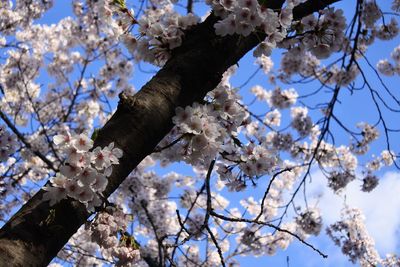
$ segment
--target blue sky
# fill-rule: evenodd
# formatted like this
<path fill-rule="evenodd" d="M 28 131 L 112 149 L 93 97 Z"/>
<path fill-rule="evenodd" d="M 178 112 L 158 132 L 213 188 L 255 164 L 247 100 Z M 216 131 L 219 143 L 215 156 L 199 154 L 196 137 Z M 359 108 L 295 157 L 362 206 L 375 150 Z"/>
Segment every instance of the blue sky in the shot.
<path fill-rule="evenodd" d="M 370 194 L 363 193 L 359 190 L 360 182 L 355 180 L 346 191 L 346 203 L 359 207 L 364 211 L 367 221 L 367 227 L 371 235 L 375 238 L 377 247 L 382 256 L 387 252 L 400 252 L 398 233 L 400 222 L 400 200 L 395 193 L 400 192 L 400 174 L 390 169 L 384 169 L 381 173 L 381 181 L 379 187 Z M 253 257 L 237 258 L 243 266 L 289 266 L 305 266 L 353 266 L 340 252 L 326 236 L 322 235 L 317 238 L 307 240 L 329 256 L 326 260 L 295 240 L 286 251 L 279 251 L 276 256 L 257 258 Z M 350 93 L 343 89 L 340 97 L 341 103 L 335 108 L 335 114 L 343 119 L 343 122 L 353 128 L 358 121 L 374 121 L 376 117 L 376 112 L 373 108 L 369 95 L 365 90 L 357 92 L 350 97 Z M 316 170 L 313 175 L 313 183 L 308 185 L 309 197 L 319 202 L 327 223 L 332 223 L 337 217 L 345 197 L 338 197 L 330 192 L 326 187 L 325 178 Z M 367 55 L 374 66 L 380 58 L 389 58 L 391 52 L 399 43 L 399 39 L 388 42 L 377 41 L 368 51 Z M 233 86 L 239 86 L 257 69 L 252 53 L 248 53 L 239 63 L 239 68 L 232 80 Z M 55 7 L 39 22 L 52 24 L 61 18 L 71 14 L 71 6 L 70 1 L 55 1 Z M 260 71 L 251 81 L 248 85 L 243 87 L 240 91 L 246 104 L 254 98 L 250 93 L 250 88 L 257 84 L 269 89 L 274 89 L 268 82 L 268 78 Z M 142 72 L 135 66 L 132 82 L 137 90 L 151 78 L 152 74 Z M 157 168 L 162 174 L 172 170 L 179 172 L 190 173 L 188 166 L 174 164 L 166 169 Z M 308 92 L 316 88 L 319 84 L 312 83 L 300 86 L 293 85 L 300 92 Z M 354 10 L 354 1 L 343 1 L 336 6 L 342 6 L 347 14 Z M 272 55 L 275 72 L 279 67 L 280 58 L 282 51 L 276 50 Z M 261 195 L 266 185 L 266 180 L 264 185 L 262 181 L 255 190 L 245 193 L 245 195 Z M 378 153 L 384 145 L 384 140 L 380 139 L 372 145 L 372 152 Z M 335 138 L 338 143 L 348 144 L 349 140 L 348 136 L 340 132 Z M 393 89 L 400 84 L 398 77 L 385 79 L 389 86 Z M 269 109 L 264 104 L 258 103 L 252 108 L 258 113 L 263 113 Z M 372 84 L 378 87 L 379 83 L 374 73 L 369 69 L 368 76 Z M 388 121 L 395 122 L 399 121 L 399 115 L 387 113 Z M 141 63 L 141 69 L 148 70 L 157 70 L 154 66 Z M 197 4 L 196 9 L 203 15 L 206 9 L 204 5 Z M 390 1 L 379 1 L 380 3 L 384 2 L 383 8 L 389 10 Z M 240 199 L 239 195 L 231 195 L 233 204 Z M 398 151 L 399 141 L 393 140 L 393 148 Z M 280 84 L 285 89 L 293 86 Z M 366 64 L 362 63 L 362 67 L 368 68 Z M 333 125 L 333 129 L 337 129 L 337 126 Z M 321 193 L 324 197 L 318 197 Z"/>

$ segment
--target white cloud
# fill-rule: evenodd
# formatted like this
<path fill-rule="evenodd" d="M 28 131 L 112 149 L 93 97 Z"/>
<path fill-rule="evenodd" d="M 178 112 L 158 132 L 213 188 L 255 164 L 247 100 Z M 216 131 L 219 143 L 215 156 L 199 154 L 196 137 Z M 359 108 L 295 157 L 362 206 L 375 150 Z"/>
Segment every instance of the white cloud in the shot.
<path fill-rule="evenodd" d="M 313 179 L 311 184 L 307 184 L 308 195 L 317 199 L 320 208 L 326 225 L 337 221 L 340 217 L 340 212 L 345 202 L 348 206 L 360 208 L 364 212 L 366 226 L 370 235 L 375 239 L 376 246 L 382 257 L 387 253 L 396 252 L 396 247 L 400 244 L 396 241 L 399 239 L 400 221 L 400 173 L 396 172 L 387 172 L 380 178 L 380 182 L 377 188 L 368 194 L 360 190 L 361 185 L 361 181 L 355 181 L 348 185 L 347 189 L 339 196 L 334 194 L 331 189 L 326 186 L 326 179 L 321 173 L 317 172 L 312 175 Z"/>

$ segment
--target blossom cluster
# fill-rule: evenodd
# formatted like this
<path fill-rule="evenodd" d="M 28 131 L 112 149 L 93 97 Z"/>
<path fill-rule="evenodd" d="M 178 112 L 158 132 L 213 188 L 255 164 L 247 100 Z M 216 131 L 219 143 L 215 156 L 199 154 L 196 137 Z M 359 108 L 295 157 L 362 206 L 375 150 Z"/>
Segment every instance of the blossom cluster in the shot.
<path fill-rule="evenodd" d="M 128 81 L 133 68 L 133 63 L 127 59 L 118 45 L 125 36 L 123 27 L 118 23 L 119 19 L 114 19 L 115 5 L 110 6 L 107 10 L 110 1 L 74 1 L 74 7 L 75 17 L 67 17 L 52 25 L 40 24 L 27 25 L 18 30 L 13 38 L 0 38 L 0 47 L 6 47 L 2 51 L 7 55 L 7 59 L 0 67 L 0 82 L 3 94 L 0 100 L 0 106 L 3 111 L 15 118 L 17 125 L 26 125 L 31 114 L 35 113 L 42 123 L 46 124 L 58 118 L 64 118 L 57 124 L 72 122 L 76 123 L 80 126 L 77 132 L 92 130 L 94 119 L 98 116 L 103 123 L 106 118 L 106 111 L 101 103 L 107 102 L 105 98 L 111 98 L 116 96 L 118 91 L 133 92 L 133 87 Z M 50 78 L 46 88 L 37 81 L 43 71 L 47 72 Z M 95 59 L 103 60 L 102 65 L 97 66 L 99 73 L 89 72 L 90 66 Z M 32 2 L 28 12 L 33 15 L 36 11 Z M 88 101 L 74 101 L 82 95 Z M 14 11 L 5 9 L 5 5 L 1 12 L 17 12 L 18 8 Z M 80 76 L 73 75 L 77 70 L 82 72 Z M 32 1 L 44 4 L 52 1 Z M 65 79 L 70 75 L 75 79 Z M 18 5 L 22 5 L 26 2 L 20 1 Z"/>
<path fill-rule="evenodd" d="M 338 69 L 334 69 L 328 70 L 320 67 L 319 59 L 325 59 L 334 52 L 338 52 L 343 48 L 343 44 L 345 40 L 344 31 L 346 27 L 346 22 L 342 10 L 337 10 L 330 8 L 320 13 L 318 17 L 312 14 L 295 23 L 288 35 L 293 35 L 293 29 L 295 29 L 297 35 L 292 36 L 292 38 L 288 38 L 277 40 L 277 46 L 289 50 L 283 56 L 281 62 L 281 70 L 283 71 L 279 78 L 286 79 L 297 72 L 305 77 L 314 76 L 321 77 L 320 79 L 325 83 L 335 83 L 339 82 L 345 85 L 354 79 L 357 73 L 356 68 L 351 69 L 351 71 L 342 72 Z M 264 46 L 264 52 L 269 46 L 262 43 L 259 48 Z M 328 78 L 323 74 L 328 72 Z"/>
<path fill-rule="evenodd" d="M 299 74 L 304 77 L 316 77 L 324 84 L 337 84 L 343 86 L 350 84 L 359 75 L 359 70 L 353 66 L 345 70 L 334 64 L 328 67 L 321 66 L 320 59 L 325 59 L 335 52 L 351 50 L 348 42 L 344 33 L 346 26 L 346 20 L 341 9 L 328 8 L 320 13 L 318 17 L 312 14 L 295 23 L 293 27 L 295 31 L 290 33 L 291 38 L 286 38 L 277 45 L 289 51 L 283 55 L 281 62 L 281 69 L 282 73 L 278 77 L 286 82 L 292 75 Z"/>
<path fill-rule="evenodd" d="M 301 230 L 303 230 L 306 234 L 318 236 L 322 228 L 322 218 L 320 214 L 319 210 L 314 208 L 315 209 L 310 209 L 303 212 L 296 218 L 296 222 L 299 226 Z"/>
<path fill-rule="evenodd" d="M 43 0 L 21 1 L 17 1 L 5 0 L 0 3 L 0 32 L 2 32 L 6 35 L 15 33 L 21 26 L 23 28 L 30 25 L 34 19 L 40 18 L 43 14 L 43 13 L 53 6 L 53 1 L 51 0 L 41 1 Z"/>
<path fill-rule="evenodd" d="M 344 40 L 344 30 L 346 27 L 346 22 L 342 9 L 327 9 L 322 12 L 322 16 L 318 19 L 313 15 L 308 16 L 301 21 L 305 35 L 300 39 L 303 46 L 319 59 L 326 58 L 331 54 L 341 49 L 341 46 Z"/>
<path fill-rule="evenodd" d="M 263 235 L 258 229 L 256 229 L 260 227 L 254 224 L 243 229 L 240 233 L 236 239 L 240 245 L 238 249 L 239 252 L 251 250 L 253 254 L 257 256 L 266 255 L 274 255 L 277 251 L 279 249 L 285 250 L 293 240 L 293 236 L 287 233 L 279 231 L 275 234 L 268 233 Z M 297 224 L 293 222 L 294 223 L 285 223 L 281 225 L 281 229 L 283 229 L 291 233 L 296 233 Z"/>
<path fill-rule="evenodd" d="M 139 27 L 138 31 L 142 37 L 138 41 L 135 56 L 137 60 L 142 60 L 161 66 L 169 59 L 171 51 L 175 48 L 180 46 L 182 42 L 182 38 L 185 30 L 191 27 L 199 22 L 199 18 L 192 13 L 186 15 L 182 15 L 175 11 L 173 5 L 170 1 L 160 1 L 158 8 L 150 9 L 146 10 L 144 15 L 138 20 Z"/>
<path fill-rule="evenodd" d="M 392 166 L 397 157 L 393 151 L 392 151 L 385 150 L 381 152 L 380 156 L 377 157 L 372 160 L 365 165 L 370 172 L 379 170 L 383 167 L 386 166 Z"/>
<path fill-rule="evenodd" d="M 355 175 L 353 173 L 349 172 L 340 172 L 334 171 L 330 173 L 328 179 L 328 186 L 335 192 L 339 192 L 339 191 L 344 189 L 349 183 L 355 179 Z"/>
<path fill-rule="evenodd" d="M 311 132 L 313 125 L 313 123 L 310 116 L 307 115 L 308 111 L 307 108 L 303 107 L 293 107 L 291 111 L 292 121 L 291 125 L 299 134 L 302 137 L 308 136 Z"/>
<path fill-rule="evenodd" d="M 256 62 L 259 66 L 260 65 L 263 70 L 265 74 L 268 74 L 272 69 L 274 65 L 272 59 L 270 57 L 263 55 L 259 56 L 261 57 L 257 57 Z"/>
<path fill-rule="evenodd" d="M 364 1 L 362 6 L 363 10 L 361 18 L 366 27 L 369 28 L 373 27 L 376 22 L 377 21 L 381 18 L 382 14 L 382 12 L 379 7 L 375 1 Z"/>
<path fill-rule="evenodd" d="M 247 36 L 253 32 L 258 27 L 268 34 L 272 34 L 276 32 L 278 27 L 282 25 L 287 27 L 291 22 L 289 9 L 282 14 L 280 19 L 277 13 L 275 13 L 272 9 L 262 8 L 256 0 L 244 1 L 246 0 L 241 0 L 237 1 L 208 1 L 217 15 L 224 18 L 215 25 L 216 33 L 222 36 L 236 34 Z"/>
<path fill-rule="evenodd" d="M 50 181 L 52 186 L 47 186 L 43 188 L 47 191 L 43 196 L 44 200 L 50 200 L 50 205 L 53 205 L 68 196 L 84 203 L 89 211 L 94 211 L 94 208 L 98 206 L 102 203 L 101 196 L 106 187 L 108 182 L 107 177 L 111 175 L 112 171 L 112 166 L 119 163 L 118 158 L 122 157 L 122 150 L 118 148 L 114 147 L 114 143 L 110 143 L 108 146 L 103 148 L 97 147 L 92 150 L 93 142 L 86 134 L 75 135 L 67 133 L 54 136 L 54 142 L 66 158 L 64 164 L 60 167 L 60 171 Z"/>
<path fill-rule="evenodd" d="M 38 75 L 37 69 L 41 67 L 43 63 L 39 55 L 30 51 L 27 46 L 21 45 L 21 49 L 8 51 L 8 60 L 0 69 L 0 84 L 2 85 L 3 95 L 4 95 L 0 100 L 0 106 L 3 112 L 6 112 L 10 114 L 15 114 L 16 125 L 26 125 L 28 119 L 27 113 L 29 114 L 33 109 L 31 101 L 39 96 L 41 90 L 39 84 L 34 81 L 34 80 Z"/>
<path fill-rule="evenodd" d="M 315 76 L 324 84 L 337 84 L 342 86 L 346 86 L 353 82 L 359 73 L 359 69 L 354 65 L 347 69 L 343 69 L 335 64 L 326 67 L 320 65 L 319 59 L 325 59 L 335 52 L 343 51 L 352 57 L 359 57 L 366 52 L 367 48 L 377 39 L 386 40 L 390 40 L 396 37 L 399 32 L 398 22 L 393 18 L 389 21 L 383 24 L 378 24 L 383 14 L 376 2 L 377 1 L 364 1 L 359 15 L 361 31 L 357 42 L 353 45 L 343 32 L 346 28 L 346 21 L 342 10 L 330 8 L 323 10 L 317 17 L 313 14 L 303 18 L 301 21 L 293 23 L 292 32 L 288 33 L 291 38 L 286 38 L 278 43 L 278 47 L 284 48 L 288 50 L 283 56 L 281 62 L 281 68 L 282 72 L 279 76 L 282 80 L 286 81 L 294 74 L 299 74 L 305 77 Z M 380 60 L 377 65 L 378 70 L 383 74 L 391 76 L 398 72 L 396 57 L 396 48 L 392 54 L 395 64 L 390 63 L 388 60 Z M 393 8 L 395 9 L 396 1 L 394 1 Z"/>
<path fill-rule="evenodd" d="M 378 177 L 375 175 L 371 174 L 367 174 L 363 179 L 362 189 L 361 190 L 365 192 L 370 192 L 375 188 L 376 188 L 379 182 Z"/>
<path fill-rule="evenodd" d="M 349 260 L 355 264 L 358 260 L 362 266 L 378 265 L 381 261 L 381 258 L 375 248 L 374 240 L 370 237 L 364 224 L 364 217 L 359 209 L 346 207 L 342 212 L 342 220 L 339 221 L 331 225 L 327 228 L 327 233 L 335 243 L 337 246 L 341 247 L 342 252 L 349 257 Z"/>
<path fill-rule="evenodd" d="M 305 50 L 305 48 L 301 46 L 290 49 L 287 53 L 283 55 L 280 65 L 283 73 L 278 76 L 284 80 L 285 77 L 289 77 L 292 75 L 297 73 L 305 77 L 313 76 L 319 73 L 320 63 L 319 59 L 310 52 Z"/>
<path fill-rule="evenodd" d="M 351 146 L 352 151 L 357 154 L 365 154 L 369 149 L 369 144 L 376 140 L 379 136 L 379 133 L 377 129 L 373 126 L 367 123 L 362 122 L 357 124 L 357 128 L 361 129 L 362 140 L 357 141 L 353 144 Z"/>
<path fill-rule="evenodd" d="M 17 141 L 14 135 L 13 135 L 8 131 L 6 129 L 4 125 L 0 125 L 0 162 L 6 161 L 8 159 L 9 155 L 13 154 L 16 150 L 17 148 Z"/>
<path fill-rule="evenodd" d="M 291 24 L 293 18 L 292 11 L 294 5 L 290 0 L 287 4 L 280 12 L 279 14 L 273 10 L 265 7 L 256 0 L 222 1 L 216 0 L 209 0 L 205 2 L 211 5 L 216 15 L 223 18 L 214 25 L 216 34 L 222 36 L 236 34 L 247 36 L 253 32 L 258 30 L 263 32 L 267 35 L 264 41 L 258 46 L 254 52 L 254 55 L 258 57 L 262 55 L 269 56 L 276 44 L 284 39 L 287 29 Z"/>
<path fill-rule="evenodd" d="M 277 87 L 273 90 L 271 91 L 267 91 L 263 88 L 258 85 L 251 88 L 251 92 L 260 100 L 266 101 L 270 106 L 279 109 L 285 109 L 291 106 L 296 103 L 296 102 L 298 95 L 294 88 L 286 89 L 288 90 L 283 90 L 279 87 Z"/>
<path fill-rule="evenodd" d="M 116 266 L 125 266 L 128 264 L 133 264 L 140 260 L 140 254 L 138 246 L 133 238 L 129 236 L 125 236 L 124 232 L 128 225 L 128 216 L 122 211 L 112 207 L 108 207 L 108 211 L 99 213 L 89 229 L 91 229 L 92 241 L 98 244 L 102 249 L 102 254 L 106 259 L 110 260 L 116 259 Z M 120 234 L 120 240 L 118 240 L 118 234 Z"/>
<path fill-rule="evenodd" d="M 400 45 L 395 48 L 391 54 L 391 58 L 393 59 L 394 63 L 395 64 L 393 64 L 386 59 L 380 60 L 377 64 L 376 68 L 377 66 L 378 71 L 384 75 L 388 76 L 392 76 L 396 74 L 400 76 Z"/>
<path fill-rule="evenodd" d="M 235 33 L 247 36 L 253 32 L 259 30 L 263 32 L 267 35 L 264 41 L 258 45 L 254 52 L 254 56 L 259 57 L 263 55 L 265 56 L 269 56 L 277 45 L 280 42 L 285 38 L 287 30 L 290 26 L 293 19 L 292 11 L 295 4 L 291 1 L 288 1 L 286 6 L 282 8 L 279 14 L 273 10 L 265 7 L 256 0 L 223 1 L 209 0 L 208 2 L 212 7 L 215 13 L 223 19 L 219 21 L 214 25 L 216 34 L 223 36 L 227 35 L 231 35 Z"/>
<path fill-rule="evenodd" d="M 159 156 L 170 161 L 183 160 L 188 163 L 200 165 L 207 167 L 211 161 L 216 156 L 218 152 L 235 150 L 235 145 L 230 137 L 243 124 L 248 116 L 239 103 L 238 95 L 229 86 L 222 83 L 209 94 L 211 103 L 203 105 L 197 104 L 183 108 L 179 107 L 176 110 L 176 114 L 173 118 L 173 121 L 177 127 L 173 130 L 173 134 L 170 135 L 159 144 L 160 149 L 177 139 L 181 140 L 178 144 L 172 147 L 172 149 L 162 150 Z"/>
<path fill-rule="evenodd" d="M 393 11 L 399 12 L 400 10 L 400 1 L 398 0 L 393 0 L 392 5 L 391 7 Z"/>

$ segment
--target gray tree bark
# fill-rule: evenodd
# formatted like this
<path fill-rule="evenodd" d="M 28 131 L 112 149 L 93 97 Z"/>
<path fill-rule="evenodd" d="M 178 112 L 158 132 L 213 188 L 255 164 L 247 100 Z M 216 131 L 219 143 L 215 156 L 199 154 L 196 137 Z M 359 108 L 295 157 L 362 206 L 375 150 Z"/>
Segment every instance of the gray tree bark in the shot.
<path fill-rule="evenodd" d="M 200 102 L 208 92 L 215 88 L 221 80 L 223 73 L 249 51 L 265 38 L 264 34 L 256 33 L 244 38 L 237 35 L 223 37 L 215 36 L 214 25 L 218 18 L 211 14 L 205 21 L 185 33 L 183 44 L 174 50 L 170 59 L 160 71 L 134 96 L 120 95 L 120 101 L 116 112 L 99 132 L 94 145 L 103 147 L 112 142 L 124 152 L 119 165 L 114 166 L 104 196 L 108 197 L 113 193 L 129 174 L 147 155 L 151 154 L 154 148 L 171 129 L 173 125 L 171 120 L 174 115 L 176 107 L 190 105 L 196 102 Z M 42 196 L 46 192 L 42 189 L 27 202 L 0 230 L 0 266 L 46 266 L 57 254 L 81 225 L 85 223 L 90 214 L 86 210 L 83 204 L 71 199 L 66 199 L 53 206 L 49 206 L 49 202 L 42 201 Z M 296 20 L 322 9 L 339 0 L 310 0 L 294 8 L 293 14 Z M 268 5 L 270 8 L 279 9 L 284 1 L 278 0 Z"/>

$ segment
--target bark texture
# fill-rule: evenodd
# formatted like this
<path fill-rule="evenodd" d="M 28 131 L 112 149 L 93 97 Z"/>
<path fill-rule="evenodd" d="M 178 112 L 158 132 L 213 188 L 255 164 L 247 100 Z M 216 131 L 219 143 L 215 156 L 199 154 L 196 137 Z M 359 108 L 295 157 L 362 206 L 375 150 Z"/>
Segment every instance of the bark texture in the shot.
<path fill-rule="evenodd" d="M 239 59 L 258 44 L 266 36 L 254 34 L 244 38 L 236 35 L 223 37 L 215 35 L 213 26 L 218 19 L 211 14 L 205 21 L 186 32 L 182 46 L 174 50 L 171 58 L 161 70 L 134 96 L 120 95 L 120 101 L 117 110 L 113 116 L 99 132 L 94 145 L 103 147 L 113 142 L 125 153 L 120 160 L 120 164 L 113 167 L 113 173 L 109 178 L 109 182 L 104 194 L 106 198 L 115 191 L 118 187 L 129 174 L 146 156 L 150 154 L 158 143 L 172 128 L 172 119 L 176 107 L 190 105 L 196 102 L 200 102 L 208 92 L 216 87 L 220 81 L 223 73 L 231 66 L 237 63 Z M 84 205 L 71 199 L 66 199 L 51 207 L 48 202 L 42 202 L 42 196 L 45 191 L 41 190 L 28 201 L 0 230 L 0 266 L 46 266 L 57 254 L 70 238 L 87 219 L 90 215 L 86 210 Z M 294 18 L 299 19 L 340 0 L 310 0 L 294 8 Z M 269 6 L 278 9 L 283 0 L 278 0 Z"/>

